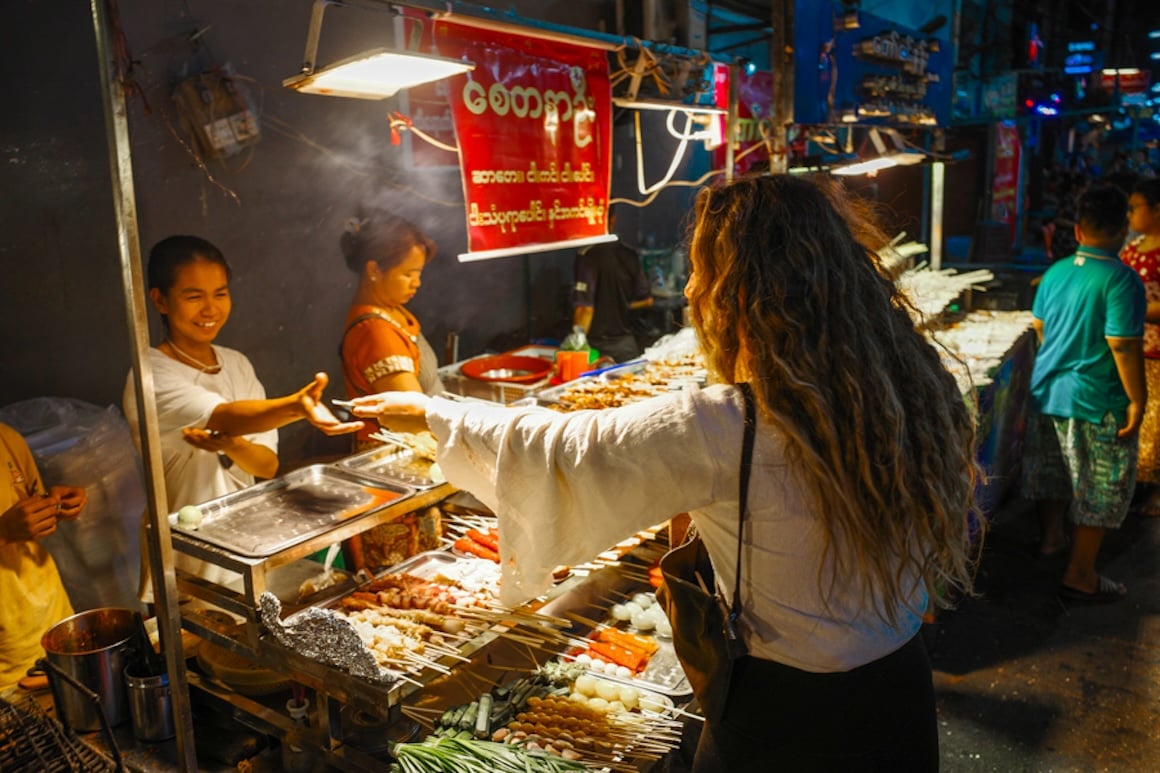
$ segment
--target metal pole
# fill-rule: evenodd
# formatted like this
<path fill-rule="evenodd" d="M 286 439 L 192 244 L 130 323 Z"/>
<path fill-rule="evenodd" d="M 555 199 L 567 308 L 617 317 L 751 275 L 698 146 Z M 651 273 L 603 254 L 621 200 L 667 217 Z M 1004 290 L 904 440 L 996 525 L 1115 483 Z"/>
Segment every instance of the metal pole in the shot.
<path fill-rule="evenodd" d="M 733 180 L 735 172 L 735 152 L 738 141 L 738 127 L 739 79 L 743 70 L 735 62 L 729 65 L 729 77 L 728 98 L 725 135 L 726 139 L 725 179 L 729 181 Z M 718 120 L 715 116 L 711 120 Z"/>
<path fill-rule="evenodd" d="M 931 214 L 929 247 L 930 253 L 930 269 L 936 272 L 942 268 L 943 246 L 943 227 L 945 192 L 945 162 L 937 161 L 931 165 L 931 177 L 930 210 Z"/>
<path fill-rule="evenodd" d="M 179 764 L 182 771 L 198 771 L 179 614 L 166 502 L 152 375 L 149 357 L 149 340 L 131 159 L 131 151 L 125 95 L 118 71 L 109 21 L 107 0 L 90 0 L 96 42 L 110 166 L 110 175 L 129 336 L 132 346 L 133 374 L 136 392 L 140 439 L 148 496 L 148 549 L 161 641 L 165 655 L 171 693 Z"/>
<path fill-rule="evenodd" d="M 771 172 L 784 173 L 788 166 L 787 132 L 794 119 L 794 0 L 775 0 L 772 4 L 772 26 L 773 32 L 771 41 L 774 89 L 773 100 L 773 151 L 771 161 Z"/>

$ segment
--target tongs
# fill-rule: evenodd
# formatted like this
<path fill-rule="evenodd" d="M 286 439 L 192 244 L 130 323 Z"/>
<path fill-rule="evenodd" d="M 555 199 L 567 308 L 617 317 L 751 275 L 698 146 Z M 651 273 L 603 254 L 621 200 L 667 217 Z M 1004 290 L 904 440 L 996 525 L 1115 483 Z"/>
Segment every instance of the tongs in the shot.
<path fill-rule="evenodd" d="M 401 447 L 411 451 L 416 451 L 414 442 L 404 434 L 381 428 L 368 436 L 373 439 Z"/>

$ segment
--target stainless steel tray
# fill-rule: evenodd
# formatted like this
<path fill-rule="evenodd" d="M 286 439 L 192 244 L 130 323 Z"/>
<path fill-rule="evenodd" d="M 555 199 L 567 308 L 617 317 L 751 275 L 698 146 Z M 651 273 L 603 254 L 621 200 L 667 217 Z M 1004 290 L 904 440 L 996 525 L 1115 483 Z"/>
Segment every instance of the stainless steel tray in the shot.
<path fill-rule="evenodd" d="M 419 490 L 424 490 L 436 487 L 444 482 L 441 475 L 436 474 L 437 480 L 431 475 L 434 463 L 417 457 L 414 451 L 399 446 L 383 445 L 356 454 L 334 463 L 336 467 L 389 483 L 400 484 Z"/>
<path fill-rule="evenodd" d="M 168 515 L 171 529 L 242 556 L 257 558 L 267 557 L 324 532 L 336 524 L 414 495 L 415 490 L 405 484 L 367 476 L 330 465 L 318 464 L 299 469 L 285 475 L 209 501 L 198 506 L 205 517 L 196 529 L 181 524 L 176 513 Z"/>

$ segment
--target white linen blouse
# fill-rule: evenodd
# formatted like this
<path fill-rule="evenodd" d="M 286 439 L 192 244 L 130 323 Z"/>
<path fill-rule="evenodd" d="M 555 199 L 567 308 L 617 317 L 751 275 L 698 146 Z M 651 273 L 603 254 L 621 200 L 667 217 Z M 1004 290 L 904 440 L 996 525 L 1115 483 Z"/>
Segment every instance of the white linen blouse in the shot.
<path fill-rule="evenodd" d="M 513 408 L 431 399 L 427 412 L 428 423 L 440 442 L 439 463 L 449 482 L 475 495 L 497 513 L 501 535 L 502 601 L 517 605 L 549 589 L 553 566 L 584 563 L 619 541 L 682 512 L 689 512 L 710 554 L 720 587 L 728 599 L 734 584 L 738 513 L 738 492 L 744 409 L 742 393 L 733 386 L 719 385 L 662 396 L 620 408 L 561 413 L 539 408 Z M 922 583 L 911 580 L 908 604 L 898 611 L 898 626 L 890 626 L 875 612 L 881 597 L 852 577 L 837 577 L 832 586 L 817 509 L 794 467 L 787 462 L 782 435 L 759 419 L 749 493 L 749 514 L 743 548 L 742 626 L 750 654 L 811 672 L 840 672 L 868 663 L 897 650 L 918 631 L 927 599 Z"/>

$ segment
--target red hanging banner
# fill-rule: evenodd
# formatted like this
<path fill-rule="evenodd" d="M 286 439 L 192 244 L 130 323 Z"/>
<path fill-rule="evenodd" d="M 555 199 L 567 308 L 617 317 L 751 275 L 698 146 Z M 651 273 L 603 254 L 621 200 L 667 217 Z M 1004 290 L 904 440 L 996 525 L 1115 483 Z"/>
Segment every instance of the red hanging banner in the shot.
<path fill-rule="evenodd" d="M 440 21 L 434 27 L 436 46 L 440 55 L 475 62 L 475 71 L 449 80 L 449 95 L 459 151 L 467 217 L 469 252 L 459 260 L 471 260 L 521 252 L 543 251 L 608 239 L 605 217 L 608 201 L 611 149 L 611 92 L 606 54 L 602 50 L 513 35 Z"/>
<path fill-rule="evenodd" d="M 1006 121 L 994 125 L 994 166 L 991 196 L 991 219 L 1005 223 L 1009 230 L 1009 242 L 1012 246 L 1017 242 L 1018 208 L 1021 145 L 1018 127 L 1012 122 Z"/>

